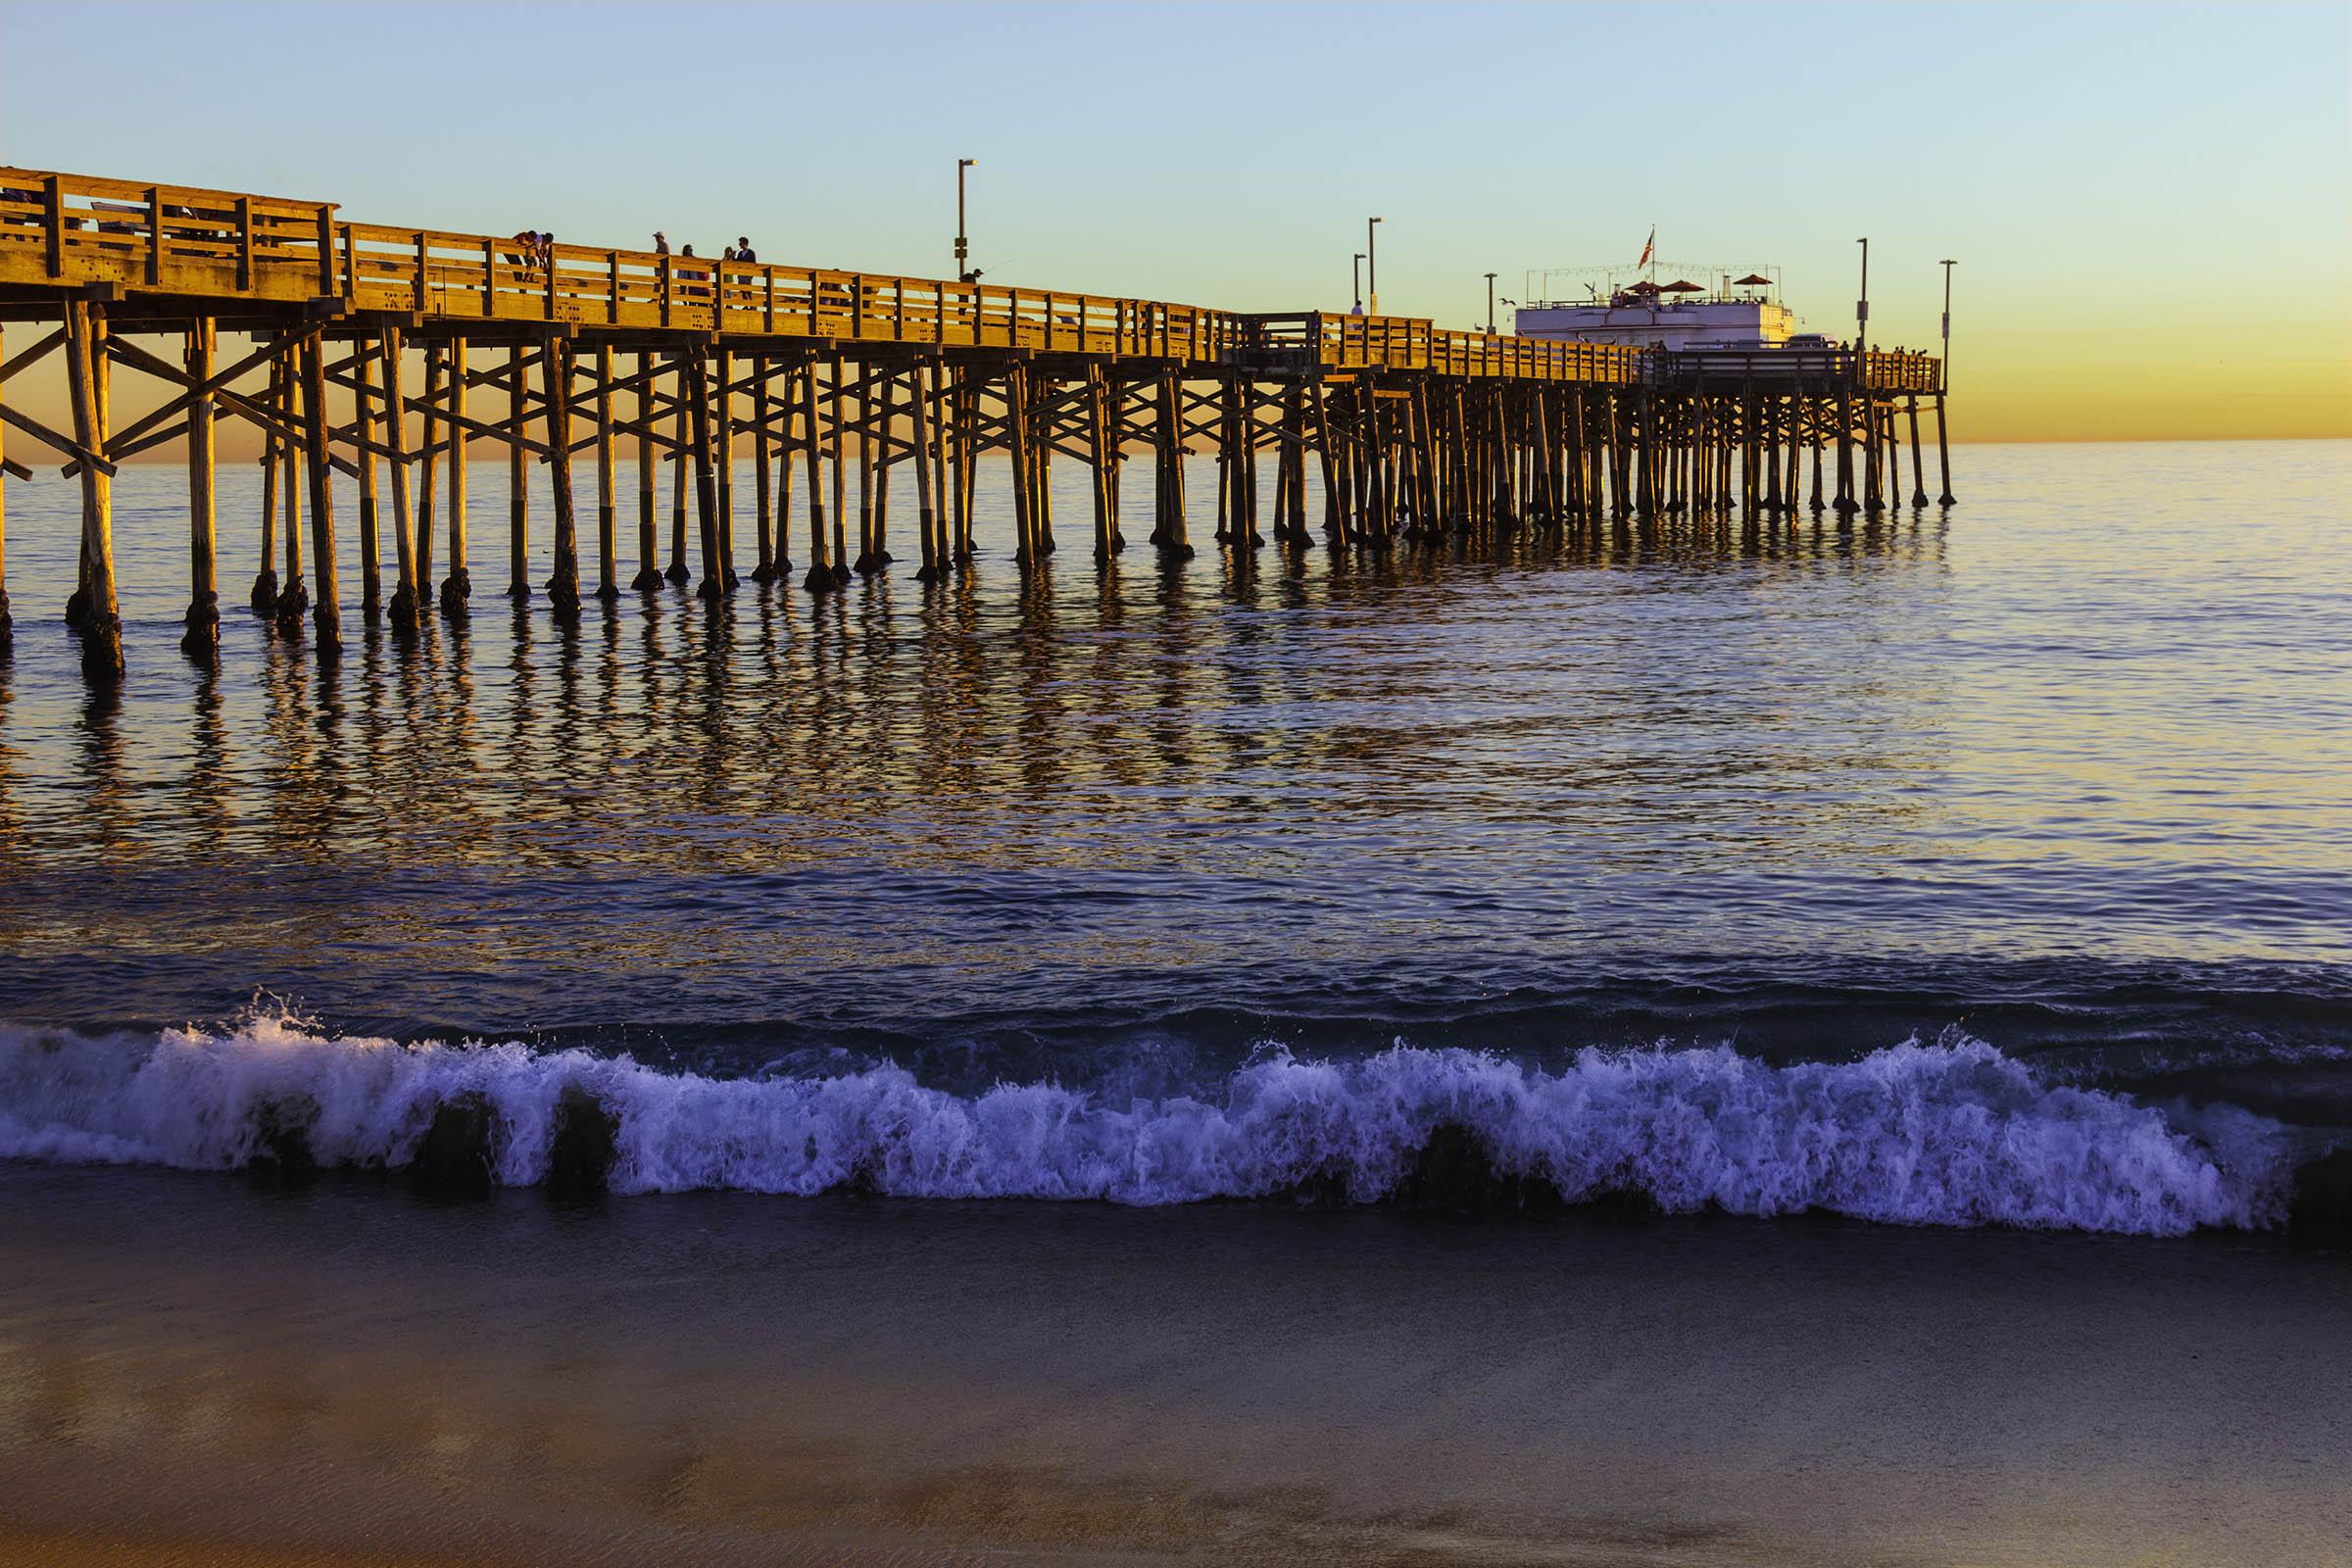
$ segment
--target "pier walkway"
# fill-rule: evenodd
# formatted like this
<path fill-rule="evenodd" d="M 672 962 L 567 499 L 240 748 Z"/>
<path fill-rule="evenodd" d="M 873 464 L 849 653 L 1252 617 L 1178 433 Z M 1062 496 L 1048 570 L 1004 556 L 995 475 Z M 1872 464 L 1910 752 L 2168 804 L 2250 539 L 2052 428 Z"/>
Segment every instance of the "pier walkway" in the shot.
<path fill-rule="evenodd" d="M 615 443 L 636 443 L 638 592 L 692 581 L 685 498 L 691 475 L 703 595 L 737 587 L 735 460 L 745 442 L 756 459 L 751 574 L 765 583 L 794 572 L 791 493 L 800 470 L 807 589 L 821 593 L 888 565 L 887 470 L 911 464 L 923 578 L 968 566 L 978 457 L 1009 458 L 1019 563 L 1032 565 L 1056 548 L 1047 483 L 1056 455 L 1091 468 L 1095 554 L 1122 550 L 1120 475 L 1131 454 L 1153 456 L 1151 544 L 1171 557 L 1192 555 L 1182 454 L 1217 457 L 1216 536 L 1246 557 L 1262 544 L 1307 545 L 1307 465 L 1317 467 L 1324 538 L 1343 549 L 1447 531 L 1576 526 L 1715 512 L 1754 518 L 1798 509 L 1802 459 L 1812 456 L 1811 507 L 1846 514 L 1899 505 L 1897 410 L 1910 414 L 1913 505 L 1925 505 L 1919 405 L 1932 399 L 1948 504 L 1940 367 L 1931 356 L 1849 353 L 1688 354 L 1441 329 L 1425 318 L 1323 313 L 1247 314 L 1165 302 L 559 244 L 344 220 L 336 204 L 0 168 L 0 323 L 30 323 L 39 336 L 12 357 L 0 339 L 0 428 L 52 449 L 83 489 L 81 573 L 67 605 L 93 679 L 121 676 L 108 480 L 120 463 L 166 442 L 186 442 L 190 491 L 188 653 L 211 658 L 219 627 L 214 421 L 226 415 L 264 433 L 265 498 L 252 608 L 295 629 L 308 611 L 321 651 L 340 646 L 334 472 L 356 482 L 363 613 L 412 631 L 431 609 L 437 544 L 442 612 L 459 615 L 472 591 L 466 461 L 472 441 L 503 448 L 511 462 L 507 594 L 533 594 L 527 466 L 554 469 L 548 595 L 559 613 L 576 613 L 585 594 L 617 597 Z M 73 406 L 68 429 L 52 428 L 6 400 L 6 381 L 61 353 Z M 596 469 L 596 582 L 584 587 L 571 465 L 582 454 Z M 163 401 L 128 421 L 112 412 L 112 367 L 162 384 Z M 656 476 L 664 462 L 675 474 L 664 570 Z M 4 480 L 0 480 L 0 643 L 7 637 Z M 252 350 L 221 365 L 222 331 L 252 336 Z M 1824 450 L 1836 449 L 1834 498 L 1824 501 Z M 503 395 L 496 416 L 468 401 L 475 390 Z M 0 448 L 10 478 L 32 470 Z"/>

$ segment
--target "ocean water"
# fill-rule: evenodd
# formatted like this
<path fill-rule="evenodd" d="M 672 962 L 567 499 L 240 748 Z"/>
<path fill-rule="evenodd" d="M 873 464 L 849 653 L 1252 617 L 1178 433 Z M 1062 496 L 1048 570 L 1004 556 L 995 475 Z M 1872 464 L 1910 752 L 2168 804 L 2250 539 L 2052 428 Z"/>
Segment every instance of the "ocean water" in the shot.
<path fill-rule="evenodd" d="M 1665 1209 L 2140 1233 L 2276 1227 L 2292 1166 L 2352 1133 L 2352 442 L 1958 448 L 1955 507 L 1862 522 L 1644 531 L 1237 561 L 1208 538 L 1209 466 L 1191 475 L 1198 559 L 1163 568 L 1141 541 L 1106 571 L 1092 561 L 1083 471 L 1056 475 L 1059 553 L 1032 582 L 1011 566 L 1003 472 L 985 469 L 977 571 L 934 587 L 912 580 L 911 497 L 897 498 L 898 569 L 827 598 L 748 583 L 716 613 L 675 589 L 589 609 L 576 629 L 505 600 L 504 466 L 473 471 L 473 609 L 408 649 L 359 624 L 351 493 L 338 496 L 349 648 L 330 664 L 246 614 L 260 485 L 250 466 L 222 476 L 223 649 L 214 673 L 175 651 L 185 588 L 183 481 L 173 469 L 127 469 L 115 488 L 128 678 L 118 701 L 89 698 L 58 612 L 71 582 L 76 493 L 51 471 L 7 496 L 16 647 L 0 686 L 0 1157 L 225 1169 L 291 1118 L 324 1163 L 400 1164 L 448 1094 L 478 1089 L 500 1113 L 499 1179 L 540 1179 L 556 1097 L 579 1083 L 618 1112 L 616 1191 L 876 1192 L 910 1197 L 1371 1203 L 1396 1193 L 1439 1126 L 1468 1129 L 1495 1165 L 1580 1198 L 1635 1194 Z M 534 577 L 546 577 L 544 496 L 534 498 Z M 1129 469 L 1129 513 L 1150 497 L 1149 460 Z M 737 565 L 752 564 L 746 469 Z"/>

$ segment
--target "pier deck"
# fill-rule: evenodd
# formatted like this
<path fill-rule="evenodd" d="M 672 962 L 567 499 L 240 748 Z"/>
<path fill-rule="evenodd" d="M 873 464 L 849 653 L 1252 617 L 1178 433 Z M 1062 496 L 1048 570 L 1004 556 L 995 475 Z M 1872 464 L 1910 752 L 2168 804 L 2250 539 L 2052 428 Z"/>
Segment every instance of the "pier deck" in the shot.
<path fill-rule="evenodd" d="M 912 464 L 924 578 L 968 566 L 977 458 L 995 450 L 1010 458 L 1019 563 L 1032 566 L 1055 549 L 1047 483 L 1056 454 L 1093 469 L 1095 554 L 1121 551 L 1120 471 L 1135 451 L 1154 456 L 1152 544 L 1166 555 L 1192 554 L 1181 455 L 1207 450 L 1218 458 L 1217 536 L 1246 560 L 1263 542 L 1258 455 L 1271 453 L 1274 542 L 1306 545 L 1306 466 L 1318 466 L 1325 538 L 1344 549 L 1452 530 L 1570 526 L 1732 509 L 1750 518 L 1797 510 L 1800 459 L 1813 455 L 1812 508 L 1846 514 L 1898 505 L 1896 410 L 1911 416 L 1913 505 L 1926 505 L 1919 442 L 1920 399 L 1933 399 L 1948 504 L 1939 364 L 1926 355 L 1864 353 L 1689 354 L 1441 329 L 1425 318 L 1323 313 L 1250 314 L 1157 301 L 568 245 L 348 221 L 333 203 L 0 168 L 0 320 L 49 328 L 29 349 L 0 359 L 0 427 L 54 450 L 83 488 L 82 568 L 68 607 L 93 679 L 121 676 L 108 479 L 120 462 L 169 441 L 186 442 L 190 476 L 190 655 L 211 658 L 218 626 L 213 421 L 222 414 L 259 426 L 266 441 L 261 561 L 250 601 L 292 630 L 309 611 L 322 652 L 340 645 L 333 472 L 356 481 L 364 613 L 413 631 L 431 608 L 436 501 L 446 535 L 441 610 L 459 615 L 471 590 L 465 457 L 472 440 L 503 447 L 512 465 L 508 594 L 532 595 L 527 464 L 554 468 L 551 603 L 574 614 L 584 597 L 570 462 L 585 452 L 597 470 L 597 595 L 617 597 L 614 442 L 636 442 L 639 591 L 691 580 L 682 482 L 673 492 L 669 565 L 659 573 L 658 463 L 692 475 L 704 595 L 736 587 L 736 441 L 753 446 L 756 581 L 792 573 L 789 511 L 796 466 L 805 477 L 806 588 L 821 593 L 887 565 L 887 469 Z M 61 353 L 73 398 L 70 429 L 54 429 L 6 402 L 5 381 Z M 122 422 L 110 409 L 114 365 L 163 384 L 163 402 Z M 4 481 L 0 480 L 0 644 L 7 635 Z M 253 351 L 218 366 L 220 332 L 252 334 Z M 503 417 L 484 417 L 467 400 L 474 389 L 503 393 Z M 1823 500 L 1823 451 L 1837 448 L 1835 503 Z M 300 515 L 308 502 L 312 563 L 306 582 Z M 854 472 L 858 548 L 846 537 Z M 132 340 L 175 338 L 169 356 Z M 396 558 L 386 593 L 384 532 Z"/>

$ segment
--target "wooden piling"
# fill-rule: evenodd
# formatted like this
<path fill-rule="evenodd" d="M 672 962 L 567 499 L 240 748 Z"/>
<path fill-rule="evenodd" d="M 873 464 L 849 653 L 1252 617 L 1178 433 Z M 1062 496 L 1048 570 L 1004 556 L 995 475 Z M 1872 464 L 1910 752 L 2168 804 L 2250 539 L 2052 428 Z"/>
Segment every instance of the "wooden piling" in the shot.
<path fill-rule="evenodd" d="M 509 417 L 505 428 L 509 455 L 510 584 L 507 597 L 519 604 L 532 596 L 528 580 L 528 499 L 529 460 L 524 443 L 529 438 L 528 376 L 531 361 L 524 346 L 517 344 L 508 352 Z M 538 357 L 545 374 L 546 354 L 543 349 Z"/>
<path fill-rule="evenodd" d="M 722 347 L 712 350 L 710 373 L 714 384 L 711 411 L 711 470 L 715 486 L 716 535 L 718 550 L 717 582 L 728 591 L 740 585 L 733 555 L 734 489 L 733 480 L 734 433 L 732 385 L 733 358 L 728 350 Z"/>
<path fill-rule="evenodd" d="M 1886 504 L 1889 511 L 1898 510 L 1902 503 L 1900 449 L 1895 399 L 1890 396 L 1881 402 L 1881 431 L 1885 446 Z"/>
<path fill-rule="evenodd" d="M 1187 561 L 1196 554 L 1190 544 L 1185 492 L 1183 423 L 1183 392 L 1181 371 L 1169 370 L 1162 375 L 1160 431 L 1163 453 L 1161 462 L 1165 482 L 1166 513 L 1161 550 L 1163 554 Z"/>
<path fill-rule="evenodd" d="M 420 426 L 421 452 L 416 485 L 415 525 L 412 532 L 416 554 L 414 576 L 417 597 L 415 620 L 421 627 L 427 617 L 433 592 L 432 566 L 434 547 L 435 506 L 439 474 L 441 433 L 442 351 L 428 341 L 423 347 L 423 379 Z"/>
<path fill-rule="evenodd" d="M 1016 363 L 1005 374 L 1006 431 L 1012 470 L 1016 546 L 1013 560 L 1025 568 L 1038 560 L 1034 531 L 1034 464 L 1030 446 L 1026 370 Z"/>
<path fill-rule="evenodd" d="M 372 621 L 380 615 L 382 605 L 375 445 L 380 439 L 380 413 L 374 385 L 375 357 L 368 339 L 355 338 L 351 341 L 354 399 L 354 414 L 363 618 Z"/>
<path fill-rule="evenodd" d="M 911 370 L 911 410 L 914 485 L 917 498 L 921 563 L 917 572 L 918 581 L 934 581 L 943 569 L 944 550 L 936 534 L 937 514 L 933 485 L 934 471 L 929 378 L 930 367 L 918 361 Z"/>
<path fill-rule="evenodd" d="M 659 362 L 654 352 L 642 350 L 637 354 L 636 483 L 638 503 L 638 568 L 629 587 L 640 594 L 658 592 L 662 585 L 658 514 L 658 486 L 659 472 L 654 430 L 656 416 Z"/>
<path fill-rule="evenodd" d="M 597 599 L 609 603 L 618 598 L 614 435 L 612 392 L 614 375 L 614 354 L 610 344 L 598 344 L 595 366 L 596 469 L 598 492 L 599 575 Z"/>
<path fill-rule="evenodd" d="M 861 364 L 855 400 L 855 447 L 858 473 L 858 552 L 851 567 L 856 574 L 868 575 L 881 570 L 876 535 L 876 514 L 873 496 L 875 473 L 871 432 L 874 421 L 874 397 L 875 371 L 873 366 Z"/>
<path fill-rule="evenodd" d="M 199 317 L 185 334 L 184 364 L 194 388 L 187 411 L 186 462 L 189 489 L 190 562 L 190 601 L 183 618 L 182 650 L 194 659 L 210 660 L 218 651 L 219 620 L 216 545 L 214 399 L 204 389 L 213 375 L 217 328 L 214 318 Z M 0 577 L 0 623 L 6 622 L 4 577 Z"/>
<path fill-rule="evenodd" d="M 1853 442 L 1853 413 L 1848 377 L 1840 375 L 1838 381 L 1837 406 L 1837 494 L 1833 507 L 1842 519 L 1849 517 L 1857 509 Z"/>
<path fill-rule="evenodd" d="M 708 602 L 716 603 L 726 595 L 726 575 L 721 536 L 716 477 L 713 468 L 712 402 L 710 360 L 698 352 L 687 356 L 689 418 L 697 516 L 700 530 L 703 578 L 697 594 Z"/>
<path fill-rule="evenodd" d="M 948 497 L 950 424 L 947 398 L 948 370 L 943 362 L 928 362 L 921 370 L 917 388 L 923 403 L 930 447 L 929 468 L 931 513 L 937 535 L 933 557 L 937 572 L 944 573 L 953 560 L 953 541 L 949 531 L 950 507 Z"/>
<path fill-rule="evenodd" d="M 1919 400 L 1917 393 L 1910 393 L 1906 398 L 1912 466 L 1913 488 L 1912 505 L 1916 508 L 1926 508 L 1929 500 L 1924 487 L 1924 469 L 1921 458 Z"/>
<path fill-rule="evenodd" d="M 546 429 L 551 477 L 555 568 L 547 585 L 551 606 L 559 619 L 576 618 L 581 605 L 576 519 L 570 457 L 570 384 L 572 377 L 572 350 L 567 338 L 550 337 L 541 352 Z"/>
<path fill-rule="evenodd" d="M 276 599 L 276 621 L 282 635 L 299 636 L 302 617 L 312 603 L 303 570 L 302 513 L 302 478 L 298 467 L 303 442 L 299 410 L 302 357 L 307 338 L 287 338 L 283 355 L 284 372 L 279 381 L 277 416 L 289 432 L 279 447 L 280 536 L 283 561 L 282 582 Z"/>
<path fill-rule="evenodd" d="M 977 454 L 976 402 L 968 369 L 957 366 L 953 369 L 956 403 L 955 451 L 956 476 L 954 494 L 956 556 L 957 564 L 967 565 L 973 561 L 973 535 Z"/>
<path fill-rule="evenodd" d="M 80 630 L 82 667 L 86 678 L 106 685 L 120 680 L 124 671 L 112 547 L 111 479 L 106 463 L 84 461 L 79 466 L 82 497 L 82 554 L 87 565 L 86 601 Z M 69 376 L 75 443 L 86 452 L 103 457 L 107 448 L 107 416 L 99 385 L 99 368 L 103 361 L 103 318 L 89 302 L 70 297 L 64 306 Z"/>
<path fill-rule="evenodd" d="M 1041 557 L 1050 557 L 1056 547 L 1053 526 L 1053 497 L 1051 479 L 1054 439 L 1050 415 L 1045 415 L 1042 428 L 1034 428 L 1030 445 L 1035 472 L 1032 483 L 1032 523 L 1035 548 Z M 1024 369 L 1024 399 L 1037 398 L 1036 409 L 1050 409 L 1055 384 L 1049 378 L 1041 396 Z"/>
<path fill-rule="evenodd" d="M 1861 416 L 1865 447 L 1864 509 L 1867 514 L 1875 514 L 1883 509 L 1883 479 L 1880 402 L 1875 393 L 1866 389 L 1862 401 Z"/>
<path fill-rule="evenodd" d="M 314 623 L 318 651 L 322 659 L 338 654 L 341 646 L 335 536 L 331 500 L 331 466 L 323 364 L 325 347 L 318 334 L 309 336 L 302 351 L 304 418 L 313 536 L 313 572 L 317 583 Z"/>
<path fill-rule="evenodd" d="M 846 390 L 843 359 L 838 353 L 831 359 L 828 380 L 828 459 L 831 473 L 833 544 L 831 565 L 832 582 L 837 586 L 846 586 L 852 573 L 852 559 L 847 547 L 848 508 L 847 472 L 848 429 L 846 415 Z"/>
<path fill-rule="evenodd" d="M 691 395 L 687 354 L 670 355 L 673 384 L 672 444 L 670 458 L 672 481 L 671 502 L 670 557 L 664 577 L 673 584 L 683 586 L 692 579 L 688 562 L 688 476 L 692 469 L 693 421 L 689 406 Z"/>
<path fill-rule="evenodd" d="M 789 517 L 792 502 L 795 448 L 794 425 L 798 416 L 798 401 L 794 393 L 798 369 L 787 367 L 777 416 L 782 426 L 776 443 L 777 461 L 774 494 L 774 558 L 771 574 L 776 581 L 787 581 L 794 566 L 789 545 Z"/>
<path fill-rule="evenodd" d="M 856 454 L 858 470 L 858 556 L 849 564 L 849 570 L 865 577 L 882 569 L 882 562 L 875 560 L 875 467 L 872 464 L 872 387 L 876 377 L 871 365 L 858 365 L 858 387 L 848 406 L 858 410 L 849 422 L 849 452 Z"/>
<path fill-rule="evenodd" d="M 395 545 L 396 583 L 388 608 L 389 624 L 396 636 L 412 633 L 417 623 L 420 601 L 420 584 L 415 539 L 407 434 L 407 412 L 403 383 L 403 344 L 400 330 L 388 327 L 377 342 L 383 375 L 385 425 Z"/>
<path fill-rule="evenodd" d="M 457 336 L 449 342 L 447 360 L 450 421 L 447 504 L 447 572 L 440 595 L 443 614 L 453 616 L 463 613 L 471 591 L 467 547 L 468 432 L 466 427 L 468 374 L 466 339 Z"/>
<path fill-rule="evenodd" d="M 770 387 L 771 365 L 760 359 L 753 375 L 753 407 L 755 478 L 756 564 L 752 580 L 762 586 L 772 583 L 776 574 L 774 491 L 771 472 Z"/>
<path fill-rule="evenodd" d="M 828 557 L 828 543 L 821 465 L 818 368 L 813 360 L 800 373 L 806 435 L 806 476 L 809 515 L 808 531 L 811 564 L 802 586 L 808 592 L 819 592 L 833 586 L 834 575 Z"/>
<path fill-rule="evenodd" d="M 1341 504 L 1341 483 L 1338 471 L 1340 441 L 1333 425 L 1324 378 L 1318 374 L 1308 383 L 1316 432 L 1316 443 L 1325 497 L 1325 524 L 1327 541 L 1335 548 L 1344 549 L 1350 544 L 1345 512 Z"/>
<path fill-rule="evenodd" d="M 1237 488 L 1234 460 L 1237 438 L 1236 430 L 1235 386 L 1231 377 L 1221 382 L 1217 408 L 1218 423 L 1217 487 L 1213 510 L 1212 539 L 1221 544 L 1234 538 L 1234 517 L 1237 511 L 1235 492 Z"/>
<path fill-rule="evenodd" d="M 1810 511 L 1817 515 L 1825 510 L 1824 487 L 1824 446 L 1821 429 L 1823 411 L 1821 400 L 1817 396 L 1807 400 L 1806 436 L 1810 451 L 1811 466 Z"/>
<path fill-rule="evenodd" d="M 1935 395 L 1936 417 L 1939 462 L 1939 488 L 1938 505 L 1948 507 L 1955 503 L 1950 484 L 1950 469 L 1946 424 L 1946 409 L 1945 394 L 1939 388 Z"/>

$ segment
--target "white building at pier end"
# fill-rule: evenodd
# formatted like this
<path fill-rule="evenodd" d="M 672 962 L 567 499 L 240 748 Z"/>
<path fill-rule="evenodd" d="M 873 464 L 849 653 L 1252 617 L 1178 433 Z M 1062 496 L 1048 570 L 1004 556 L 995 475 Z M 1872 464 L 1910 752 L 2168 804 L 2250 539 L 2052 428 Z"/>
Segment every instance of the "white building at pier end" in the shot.
<path fill-rule="evenodd" d="M 1823 340 L 1794 333 L 1795 317 L 1779 299 L 1778 269 L 1707 269 L 1659 265 L 1635 273 L 1626 269 L 1554 270 L 1528 274 L 1528 293 L 1515 312 L 1516 332 L 1529 337 L 1676 350 L 1756 350 L 1787 346 L 1824 347 Z"/>

